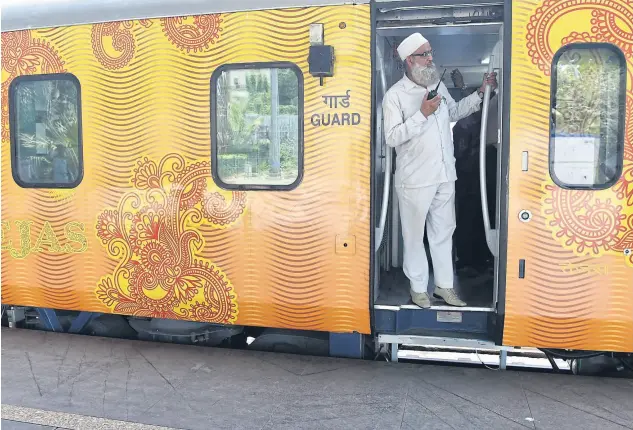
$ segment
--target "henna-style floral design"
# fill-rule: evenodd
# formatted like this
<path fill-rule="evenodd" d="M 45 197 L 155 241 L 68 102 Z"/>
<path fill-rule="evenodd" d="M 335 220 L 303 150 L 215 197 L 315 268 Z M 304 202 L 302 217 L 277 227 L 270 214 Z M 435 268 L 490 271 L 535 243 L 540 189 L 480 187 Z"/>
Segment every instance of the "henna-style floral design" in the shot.
<path fill-rule="evenodd" d="M 621 49 L 627 57 L 631 58 L 633 54 L 633 34 L 629 33 L 633 26 L 633 8 L 623 3 L 612 0 L 546 0 L 535 12 L 531 17 L 527 25 L 526 47 L 533 62 L 543 74 L 549 76 L 552 59 L 555 51 L 564 44 L 581 40 L 577 39 L 564 38 L 559 45 L 549 39 L 553 22 L 572 11 L 587 10 L 592 10 L 592 34 L 586 33 L 581 34 L 583 41 L 601 41 L 613 43 Z"/>
<path fill-rule="evenodd" d="M 208 15 L 200 15 L 192 17 L 173 17 L 161 19 L 161 25 L 165 34 L 171 43 L 178 48 L 188 53 L 191 51 L 196 52 L 204 49 L 208 49 L 210 44 L 214 44 L 216 40 L 220 37 L 222 19 L 220 14 L 212 14 Z"/>
<path fill-rule="evenodd" d="M 10 139 L 9 124 L 9 107 L 8 96 L 10 84 L 14 78 L 24 75 L 55 73 L 65 73 L 64 63 L 50 43 L 38 38 L 33 38 L 30 30 L 2 32 L 1 42 L 2 67 L 8 74 L 8 78 L 1 83 L 2 106 L 2 114 L 1 135 L 3 143 Z"/>
<path fill-rule="evenodd" d="M 633 93 L 629 92 L 626 97 L 626 111 L 629 115 L 625 120 L 624 165 L 621 177 L 611 190 L 612 196 L 608 196 L 603 193 L 562 189 L 549 183 L 544 186 L 544 213 L 548 221 L 548 226 L 554 229 L 554 235 L 578 253 L 587 253 L 598 256 L 610 251 L 622 253 L 628 249 L 633 249 L 633 213 L 627 209 L 633 206 Z M 533 62 L 545 76 L 549 76 L 554 52 L 562 46 L 577 42 L 607 42 L 618 46 L 627 58 L 633 58 L 633 7 L 629 4 L 608 0 L 547 0 L 535 11 L 527 25 L 526 46 Z M 573 32 L 559 41 L 550 40 L 551 24 L 564 15 L 578 10 L 591 10 L 591 32 Z M 633 265 L 633 252 L 627 256 L 627 261 Z"/>
<path fill-rule="evenodd" d="M 135 24 L 134 21 L 118 21 L 114 22 L 100 23 L 92 25 L 91 39 L 93 52 L 98 61 L 107 69 L 112 70 L 120 69 L 128 65 L 134 56 L 136 48 L 136 43 L 132 31 Z M 110 38 L 112 48 L 120 55 L 114 56 L 107 52 L 105 45 L 106 38 Z M 148 28 L 153 24 L 152 20 L 145 19 L 137 21 L 139 25 Z"/>
<path fill-rule="evenodd" d="M 98 235 L 111 257 L 119 259 L 119 263 L 114 273 L 103 278 L 97 288 L 96 294 L 100 301 L 115 312 L 139 316 L 186 319 L 226 324 L 235 323 L 238 313 L 237 296 L 230 282 L 220 269 L 197 255 L 204 245 L 204 240 L 195 227 L 206 221 L 218 229 L 236 222 L 245 209 L 246 197 L 245 192 L 232 192 L 230 203 L 220 192 L 207 190 L 207 182 L 211 176 L 210 163 L 205 161 L 187 165 L 181 155 L 171 154 L 164 157 L 158 165 L 147 157 L 138 162 L 132 182 L 136 190 L 123 197 L 116 209 L 106 209 L 99 215 L 96 226 Z"/>

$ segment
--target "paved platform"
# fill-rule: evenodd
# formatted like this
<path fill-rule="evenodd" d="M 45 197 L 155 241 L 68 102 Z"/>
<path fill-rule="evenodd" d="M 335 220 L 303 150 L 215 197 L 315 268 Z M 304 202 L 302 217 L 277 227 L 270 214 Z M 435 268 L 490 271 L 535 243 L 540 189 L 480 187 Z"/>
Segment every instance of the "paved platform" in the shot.
<path fill-rule="evenodd" d="M 1 333 L 2 349 L 2 429 L 71 429 L 106 428 L 151 429 L 164 428 L 197 429 L 466 429 L 616 429 L 633 428 L 633 380 L 600 378 L 416 364 L 378 362 L 298 356 L 120 340 L 3 328 Z"/>

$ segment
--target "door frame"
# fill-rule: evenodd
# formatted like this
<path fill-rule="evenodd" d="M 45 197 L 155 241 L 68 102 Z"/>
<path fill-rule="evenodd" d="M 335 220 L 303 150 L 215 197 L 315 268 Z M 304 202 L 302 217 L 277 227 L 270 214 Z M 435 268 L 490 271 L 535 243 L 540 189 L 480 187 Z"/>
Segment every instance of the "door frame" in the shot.
<path fill-rule="evenodd" d="M 502 0 L 497 3 L 503 6 L 503 62 L 502 127 L 501 140 L 497 154 L 497 172 L 495 218 L 495 227 L 498 232 L 498 254 L 495 271 L 494 287 L 496 301 L 492 306 L 496 308 L 496 312 L 490 315 L 493 330 L 491 334 L 495 344 L 502 345 L 503 339 L 506 299 L 507 251 L 508 221 L 510 137 L 511 70 L 512 36 L 512 0 Z M 378 78 L 376 69 L 377 41 L 377 9 L 386 6 L 411 6 L 410 2 L 406 2 L 386 0 L 379 1 L 371 0 L 371 10 L 370 14 L 371 24 L 371 64 L 372 68 L 371 83 L 371 172 L 371 202 L 370 206 L 371 214 L 370 295 L 370 322 L 373 333 L 375 325 L 374 295 L 376 267 L 375 237 L 376 219 L 376 195 L 375 166 L 377 130 L 376 103 Z M 457 0 L 433 0 L 425 3 L 426 8 L 441 6 L 456 6 L 464 4 Z"/>
<path fill-rule="evenodd" d="M 501 144 L 497 156 L 498 169 L 497 176 L 496 228 L 498 229 L 498 260 L 495 278 L 496 301 L 495 341 L 496 345 L 502 345 L 503 341 L 506 301 L 506 283 L 508 267 L 507 255 L 508 233 L 509 187 L 509 163 L 511 142 L 510 135 L 511 100 L 512 34 L 512 0 L 504 0 L 503 57 L 503 71 L 502 124 Z"/>

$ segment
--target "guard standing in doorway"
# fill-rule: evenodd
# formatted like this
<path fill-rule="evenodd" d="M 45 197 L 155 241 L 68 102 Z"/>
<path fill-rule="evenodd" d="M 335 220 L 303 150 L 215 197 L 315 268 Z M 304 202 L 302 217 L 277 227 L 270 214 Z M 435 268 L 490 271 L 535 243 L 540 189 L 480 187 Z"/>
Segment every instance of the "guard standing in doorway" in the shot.
<path fill-rule="evenodd" d="M 452 237 L 456 226 L 455 215 L 455 192 L 456 170 L 450 123 L 455 122 L 479 110 L 486 83 L 497 89 L 496 74 L 486 76 L 480 90 L 456 103 L 441 80 L 433 60 L 433 51 L 429 42 L 419 33 L 414 33 L 405 39 L 396 49 L 405 67 L 405 75 L 386 92 L 382 105 L 387 146 L 395 147 L 397 156 L 396 162 L 395 187 L 398 195 L 404 242 L 404 272 L 410 281 L 412 301 L 422 308 L 430 307 L 430 299 L 428 294 L 429 270 L 423 239 L 426 224 L 435 282 L 434 295 L 452 306 L 467 306 L 454 291 L 454 277 L 452 251 Z M 437 94 L 430 93 L 437 87 Z"/>

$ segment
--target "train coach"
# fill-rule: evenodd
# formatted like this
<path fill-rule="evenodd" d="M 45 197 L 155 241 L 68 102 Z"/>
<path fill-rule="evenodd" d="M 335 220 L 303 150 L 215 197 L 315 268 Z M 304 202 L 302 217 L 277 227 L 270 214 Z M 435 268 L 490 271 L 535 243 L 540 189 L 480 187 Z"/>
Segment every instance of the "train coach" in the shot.
<path fill-rule="evenodd" d="M 2 305 L 5 324 L 57 331 L 359 358 L 374 357 L 384 346 L 395 361 L 405 345 L 440 345 L 497 349 L 538 348 L 553 356 L 577 358 L 605 354 L 630 365 L 633 348 L 633 5 L 629 0 L 519 0 L 502 2 L 323 0 L 222 0 L 86 1 L 70 5 L 66 2 L 7 3 L 2 9 L 2 149 L 1 180 L 2 240 Z M 480 83 L 484 72 L 497 71 L 499 85 L 494 99 L 484 97 L 474 144 L 479 193 L 471 221 L 459 219 L 454 243 L 485 253 L 485 271 L 456 270 L 456 288 L 468 305 L 457 309 L 435 299 L 424 309 L 412 303 L 402 266 L 403 236 L 393 178 L 396 156 L 383 131 L 382 102 L 385 92 L 403 76 L 403 65 L 394 48 L 414 31 L 430 40 L 438 69 L 459 70 L 464 83 L 443 79 L 455 101 Z M 467 186 L 469 175 L 458 167 L 456 188 Z M 470 204 L 472 197 L 457 195 L 457 206 Z"/>

